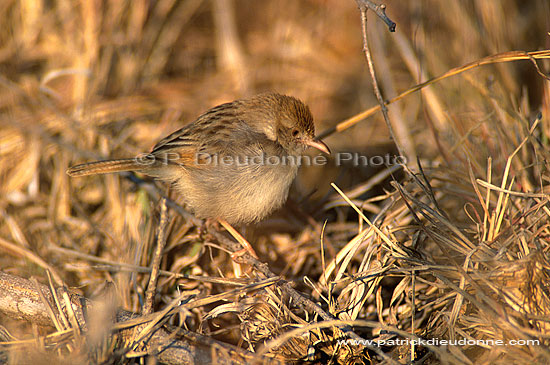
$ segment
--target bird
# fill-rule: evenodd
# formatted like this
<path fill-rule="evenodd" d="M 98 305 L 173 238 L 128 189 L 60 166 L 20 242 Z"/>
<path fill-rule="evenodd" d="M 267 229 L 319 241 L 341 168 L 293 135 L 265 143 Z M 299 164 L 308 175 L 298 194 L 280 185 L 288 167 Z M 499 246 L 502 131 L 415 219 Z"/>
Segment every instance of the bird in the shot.
<path fill-rule="evenodd" d="M 330 155 L 330 149 L 323 141 L 315 139 L 315 131 L 313 117 L 308 106 L 295 97 L 272 92 L 268 92 L 222 104 L 207 110 L 194 121 L 159 141 L 148 154 L 143 154 L 133 158 L 115 159 L 85 163 L 70 167 L 66 173 L 72 177 L 128 171 L 136 171 L 171 185 L 197 218 L 218 220 L 234 225 L 247 224 L 260 221 L 284 204 L 287 199 L 290 186 L 296 177 L 301 157 L 307 148 L 311 147 Z"/>

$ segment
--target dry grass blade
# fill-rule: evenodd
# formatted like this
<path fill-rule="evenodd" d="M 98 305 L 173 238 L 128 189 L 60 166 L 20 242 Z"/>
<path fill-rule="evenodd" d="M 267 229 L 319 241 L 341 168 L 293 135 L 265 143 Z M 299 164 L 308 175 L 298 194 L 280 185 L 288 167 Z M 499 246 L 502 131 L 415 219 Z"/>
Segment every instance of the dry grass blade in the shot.
<path fill-rule="evenodd" d="M 542 51 L 528 52 L 518 51 L 506 52 L 499 54 L 488 56 L 479 60 L 471 62 L 459 67 L 454 68 L 440 75 L 412 87 L 396 96 L 389 99 L 384 104 L 389 105 L 398 101 L 428 86 L 445 79 L 476 68 L 485 65 L 497 63 L 513 62 L 523 60 L 539 60 L 550 59 L 550 50 L 544 50 Z M 342 132 L 381 110 L 381 106 L 376 106 L 368 109 L 339 123 L 334 127 L 320 133 L 319 138 L 325 138 L 336 132 Z M 539 70 L 537 66 L 535 62 L 536 69 Z"/>
<path fill-rule="evenodd" d="M 51 273 L 54 279 L 58 285 L 62 285 L 63 281 L 60 276 L 54 268 L 42 259 L 35 254 L 31 252 L 27 249 L 21 247 L 2 238 L 0 238 L 0 245 L 6 250 L 16 254 L 23 257 L 36 264 L 40 266 Z"/>

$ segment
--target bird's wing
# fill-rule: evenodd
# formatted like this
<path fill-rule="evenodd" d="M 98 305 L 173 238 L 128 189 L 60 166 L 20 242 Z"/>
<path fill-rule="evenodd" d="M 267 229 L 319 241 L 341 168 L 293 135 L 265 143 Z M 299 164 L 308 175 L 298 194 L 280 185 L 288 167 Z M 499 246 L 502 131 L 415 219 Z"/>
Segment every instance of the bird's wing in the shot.
<path fill-rule="evenodd" d="M 151 151 L 154 156 L 169 163 L 174 163 L 186 166 L 197 165 L 205 165 L 200 163 L 200 159 L 215 155 L 221 156 L 230 155 L 254 155 L 261 154 L 266 146 L 274 148 L 274 142 L 269 140 L 265 134 L 257 132 L 246 123 L 240 119 L 238 112 L 232 102 L 215 107 L 209 110 L 192 123 L 178 130 L 161 140 Z"/>

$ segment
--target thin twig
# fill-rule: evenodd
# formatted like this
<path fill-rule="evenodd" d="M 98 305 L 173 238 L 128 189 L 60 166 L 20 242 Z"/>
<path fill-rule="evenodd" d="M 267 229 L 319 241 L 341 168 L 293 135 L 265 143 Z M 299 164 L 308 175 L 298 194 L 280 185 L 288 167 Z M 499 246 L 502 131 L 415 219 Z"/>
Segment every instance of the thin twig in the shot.
<path fill-rule="evenodd" d="M 374 92 L 378 101 L 391 138 L 394 142 L 398 150 L 399 156 L 406 156 L 400 143 L 395 136 L 388 114 L 386 103 L 382 97 L 377 81 L 370 51 L 368 46 L 367 25 L 367 12 L 369 8 L 376 12 L 374 9 L 380 9 L 385 17 L 385 6 L 381 5 L 377 6 L 367 0 L 356 0 L 361 14 L 362 31 L 363 39 L 363 51 L 364 51 L 372 81 Z"/>
<path fill-rule="evenodd" d="M 168 221 L 166 198 L 162 198 L 160 202 L 160 217 L 158 227 L 156 248 L 153 259 L 151 275 L 150 277 L 143 309 L 143 314 L 149 314 L 153 312 L 154 297 L 156 293 L 157 283 L 162 255 L 166 242 L 166 228 Z"/>
<path fill-rule="evenodd" d="M 385 12 L 386 6 L 383 4 L 378 5 L 368 0 L 356 0 L 357 3 L 360 9 L 363 7 L 372 10 L 380 19 L 386 23 L 390 32 L 395 32 L 396 24 L 392 20 L 388 18 Z"/>

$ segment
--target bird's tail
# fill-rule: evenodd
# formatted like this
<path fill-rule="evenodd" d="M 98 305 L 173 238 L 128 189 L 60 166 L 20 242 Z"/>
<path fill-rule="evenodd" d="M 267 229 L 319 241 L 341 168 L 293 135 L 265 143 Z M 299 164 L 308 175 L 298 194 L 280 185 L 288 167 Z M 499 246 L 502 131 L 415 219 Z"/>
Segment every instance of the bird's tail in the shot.
<path fill-rule="evenodd" d="M 147 165 L 142 163 L 136 158 L 129 158 L 125 159 L 122 159 L 99 161 L 81 164 L 70 167 L 66 173 L 72 177 L 85 176 L 97 174 L 102 174 L 127 171 L 136 171 L 141 170 L 147 167 Z"/>

